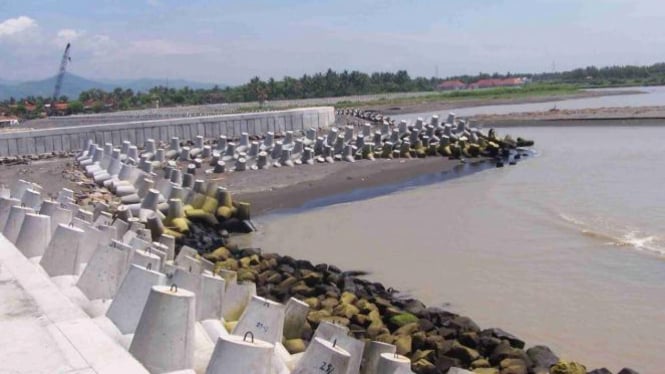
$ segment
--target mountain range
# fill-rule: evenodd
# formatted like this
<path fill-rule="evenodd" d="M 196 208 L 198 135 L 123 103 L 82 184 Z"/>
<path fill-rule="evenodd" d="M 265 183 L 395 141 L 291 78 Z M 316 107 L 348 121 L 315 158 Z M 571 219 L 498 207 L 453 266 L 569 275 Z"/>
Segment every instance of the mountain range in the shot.
<path fill-rule="evenodd" d="M 141 91 L 145 92 L 154 87 L 159 86 L 167 86 L 171 88 L 181 88 L 186 86 L 193 89 L 208 89 L 213 88 L 216 84 L 190 81 L 180 79 L 170 80 L 164 79 L 146 78 L 131 80 L 101 80 L 97 81 L 88 79 L 71 73 L 66 73 L 64 77 L 60 95 L 64 95 L 71 99 L 76 99 L 81 92 L 92 89 L 100 89 L 106 91 L 111 91 L 118 87 L 125 89 L 131 89 L 135 92 Z M 30 96 L 35 96 L 50 97 L 53 93 L 57 76 L 53 76 L 42 80 L 19 82 L 0 79 L 0 100 L 7 100 L 11 97 L 18 99 Z M 227 86 L 223 84 L 217 84 L 221 89 Z"/>

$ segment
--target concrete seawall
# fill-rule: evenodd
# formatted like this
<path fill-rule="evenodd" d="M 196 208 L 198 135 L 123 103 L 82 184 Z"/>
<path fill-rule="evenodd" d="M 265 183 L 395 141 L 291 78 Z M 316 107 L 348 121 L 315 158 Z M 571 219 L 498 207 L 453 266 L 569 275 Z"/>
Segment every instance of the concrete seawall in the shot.
<path fill-rule="evenodd" d="M 167 141 L 172 137 L 176 136 L 183 140 L 194 139 L 198 134 L 208 138 L 224 135 L 232 138 L 239 137 L 242 132 L 246 132 L 250 135 L 260 135 L 270 131 L 278 133 L 290 130 L 297 131 L 312 128 L 323 128 L 335 122 L 334 107 L 314 107 L 280 111 L 185 118 L 114 123 L 77 126 L 7 133 L 0 133 L 0 156 L 11 156 L 80 150 L 88 138 L 99 144 L 110 142 L 117 146 L 125 140 L 141 145 L 148 139 L 159 141 Z"/>

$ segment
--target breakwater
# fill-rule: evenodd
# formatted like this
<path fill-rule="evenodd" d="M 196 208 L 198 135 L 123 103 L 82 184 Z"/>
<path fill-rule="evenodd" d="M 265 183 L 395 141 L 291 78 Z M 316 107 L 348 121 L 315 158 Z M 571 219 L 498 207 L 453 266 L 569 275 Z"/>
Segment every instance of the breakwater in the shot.
<path fill-rule="evenodd" d="M 174 136 L 192 140 L 196 135 L 216 137 L 222 134 L 231 137 L 238 137 L 243 133 L 258 135 L 268 132 L 300 131 L 310 128 L 325 128 L 334 122 L 334 109 L 330 107 L 312 107 L 314 108 L 296 109 L 269 112 L 222 115 L 154 120 L 98 124 L 89 124 L 78 126 L 66 126 L 55 128 L 0 133 L 0 156 L 11 156 L 81 150 L 85 145 L 86 140 L 91 139 L 100 144 L 109 142 L 119 145 L 125 140 L 137 144 L 142 144 L 148 139 L 167 141 Z"/>
<path fill-rule="evenodd" d="M 7 233 L 13 239 L 17 230 L 16 245 L 28 257 L 45 248 L 39 263 L 53 277 L 74 273 L 75 286 L 66 289 L 91 316 L 100 321 L 111 320 L 104 328 L 151 372 L 194 368 L 200 372 L 245 372 L 252 362 L 262 363 L 256 372 L 303 373 L 325 372 L 364 373 L 406 372 L 431 373 L 465 373 L 464 367 L 478 373 L 518 373 L 523 372 L 586 373 L 580 364 L 562 362 L 546 347 L 525 348 L 523 340 L 498 329 L 480 329 L 471 319 L 431 307 L 362 277 L 361 273 L 344 271 L 332 265 L 312 263 L 256 250 L 227 248 L 222 231 L 251 230 L 249 204 L 234 201 L 230 193 L 211 181 L 196 179 L 198 167 L 191 148 L 172 153 L 175 165 L 141 156 L 136 167 L 131 145 L 108 152 L 92 142 L 77 159 L 86 177 L 113 193 L 105 203 L 91 199 L 92 210 L 78 205 L 69 191 L 62 191 L 56 203 L 77 216 L 69 221 L 83 233 L 67 232 L 67 246 L 60 244 L 65 231 L 58 225 L 52 237 L 33 243 L 31 234 L 20 235 L 29 210 L 53 205 L 40 200 L 39 186 L 21 181 L 3 201 L 10 206 L 6 222 L 12 221 Z M 97 247 L 71 250 L 71 242 L 91 231 L 94 238 L 103 238 L 93 230 L 110 233 L 109 239 L 93 240 Z M 139 289 L 143 306 L 131 308 L 122 300 L 134 299 Z M 168 330 L 168 345 L 161 346 L 154 336 L 164 336 Z M 391 152 L 391 156 L 407 157 L 418 151 L 410 149 L 403 154 Z M 332 155 L 333 161 L 345 159 L 343 153 Z M 213 243 L 209 239 L 217 233 L 222 240 Z M 110 300 L 110 305 L 96 304 L 95 300 Z M 158 188 L 169 185 L 168 197 Z M 286 166 L 278 158 L 270 166 Z M 233 147 L 233 161 L 242 157 Z M 241 347 L 248 349 L 241 354 L 231 354 Z M 110 265 L 118 276 L 108 277 Z M 161 162 L 161 174 L 153 162 Z M 197 239 L 190 247 L 183 242 Z M 75 259 L 63 263 L 58 258 Z M 85 264 L 77 258 L 90 258 Z M 26 207 L 15 208 L 16 201 Z"/>

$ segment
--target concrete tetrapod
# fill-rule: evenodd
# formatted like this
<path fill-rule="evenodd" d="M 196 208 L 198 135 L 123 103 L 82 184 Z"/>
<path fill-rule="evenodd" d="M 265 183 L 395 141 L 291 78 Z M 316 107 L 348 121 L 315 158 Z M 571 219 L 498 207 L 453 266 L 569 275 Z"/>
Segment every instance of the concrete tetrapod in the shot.
<path fill-rule="evenodd" d="M 320 338 L 313 338 L 300 360 L 291 373 L 292 374 L 319 374 L 324 373 L 329 374 L 346 373 L 350 358 L 350 354 L 339 346 L 334 342 L 329 342 Z"/>
<path fill-rule="evenodd" d="M 219 337 L 216 344 L 210 361 L 205 374 L 271 374 L 272 363 L 271 364 L 274 347 L 271 343 L 256 339 L 249 332 L 243 336 L 238 336 L 232 335 Z"/>
<path fill-rule="evenodd" d="M 113 240 L 110 245 L 100 245 L 94 253 L 80 277 L 77 283 L 77 287 L 84 293 L 89 300 L 102 299 L 112 299 L 121 283 L 127 271 L 132 253 L 132 248 L 120 242 Z"/>
<path fill-rule="evenodd" d="M 222 316 L 223 297 L 225 292 L 226 284 L 225 280 L 218 276 L 214 276 L 203 274 L 201 277 L 201 285 L 197 308 L 197 320 L 200 321 L 211 319 L 219 320 Z"/>
<path fill-rule="evenodd" d="M 275 344 L 282 341 L 285 316 L 285 305 L 257 296 L 253 296 L 244 311 L 233 331 L 233 334 L 238 335 L 248 331 L 252 332 L 256 338 Z"/>
<path fill-rule="evenodd" d="M 360 374 L 381 374 L 377 371 L 380 355 L 384 353 L 393 354 L 393 356 L 396 352 L 396 346 L 391 344 L 375 341 L 371 341 L 366 344 L 363 359 L 364 363 Z"/>
<path fill-rule="evenodd" d="M 328 321 L 322 321 L 317 328 L 314 333 L 313 338 L 320 338 L 328 341 L 332 341 L 335 336 L 342 335 L 348 335 L 349 331 L 348 327 L 339 324 L 335 324 Z"/>
<path fill-rule="evenodd" d="M 118 290 L 106 314 L 106 315 L 117 327 L 124 334 L 134 333 L 151 290 L 153 286 L 162 285 L 166 285 L 166 275 L 137 265 L 131 265 Z"/>
<path fill-rule="evenodd" d="M 256 284 L 252 282 L 229 282 L 227 279 L 227 286 L 223 306 L 223 318 L 227 321 L 238 321 L 240 317 L 252 296 L 256 295 Z"/>
<path fill-rule="evenodd" d="M 9 214 L 6 224 L 2 233 L 10 242 L 15 243 L 17 238 L 24 219 L 26 214 L 30 213 L 34 213 L 34 210 L 30 208 L 18 206 L 11 206 Z"/>
<path fill-rule="evenodd" d="M 55 230 L 59 224 L 68 225 L 72 220 L 73 215 L 71 210 L 61 208 L 59 203 L 52 201 L 43 201 L 39 214 L 45 215 L 51 217 L 51 236 L 55 235 Z"/>
<path fill-rule="evenodd" d="M 16 242 L 16 247 L 23 253 L 26 258 L 29 258 L 43 255 L 44 252 L 49 243 L 51 235 L 50 222 L 50 216 L 29 213 L 26 214 L 18 236 Z"/>
<path fill-rule="evenodd" d="M 194 367 L 195 334 L 194 330 L 195 318 L 195 296 L 192 292 L 178 288 L 174 285 L 170 287 L 162 286 L 153 286 L 151 290 L 137 326 L 135 334 L 129 349 L 130 353 L 152 373 L 161 373 L 171 371 L 189 369 Z"/>
<path fill-rule="evenodd" d="M 378 364 L 376 373 L 385 374 L 411 374 L 411 362 L 409 358 L 401 355 L 390 353 L 381 353 Z"/>
<path fill-rule="evenodd" d="M 0 232 L 3 232 L 12 206 L 20 206 L 21 203 L 19 199 L 13 198 L 0 198 Z"/>
<path fill-rule="evenodd" d="M 61 224 L 59 224 L 45 251 L 39 263 L 50 276 L 69 275 L 73 275 L 77 274 L 79 248 L 84 237 L 84 231 L 81 229 Z"/>
<path fill-rule="evenodd" d="M 306 319 L 309 309 L 309 305 L 301 300 L 291 297 L 286 304 L 283 334 L 286 339 L 293 339 L 302 337 L 302 332 L 305 325 Z"/>

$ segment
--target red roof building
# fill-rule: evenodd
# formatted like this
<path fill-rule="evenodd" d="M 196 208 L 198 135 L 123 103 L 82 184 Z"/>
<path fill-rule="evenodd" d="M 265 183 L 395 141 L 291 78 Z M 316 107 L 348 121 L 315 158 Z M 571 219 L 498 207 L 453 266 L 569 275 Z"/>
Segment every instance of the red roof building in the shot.
<path fill-rule="evenodd" d="M 469 87 L 473 89 L 481 88 L 504 87 L 512 87 L 524 85 L 525 81 L 523 78 L 516 78 L 510 77 L 512 78 L 494 79 L 483 79 L 476 82 L 472 83 Z"/>
<path fill-rule="evenodd" d="M 441 90 L 459 90 L 467 88 L 467 85 L 463 82 L 459 80 L 449 80 L 443 82 L 438 85 L 438 89 Z"/>

